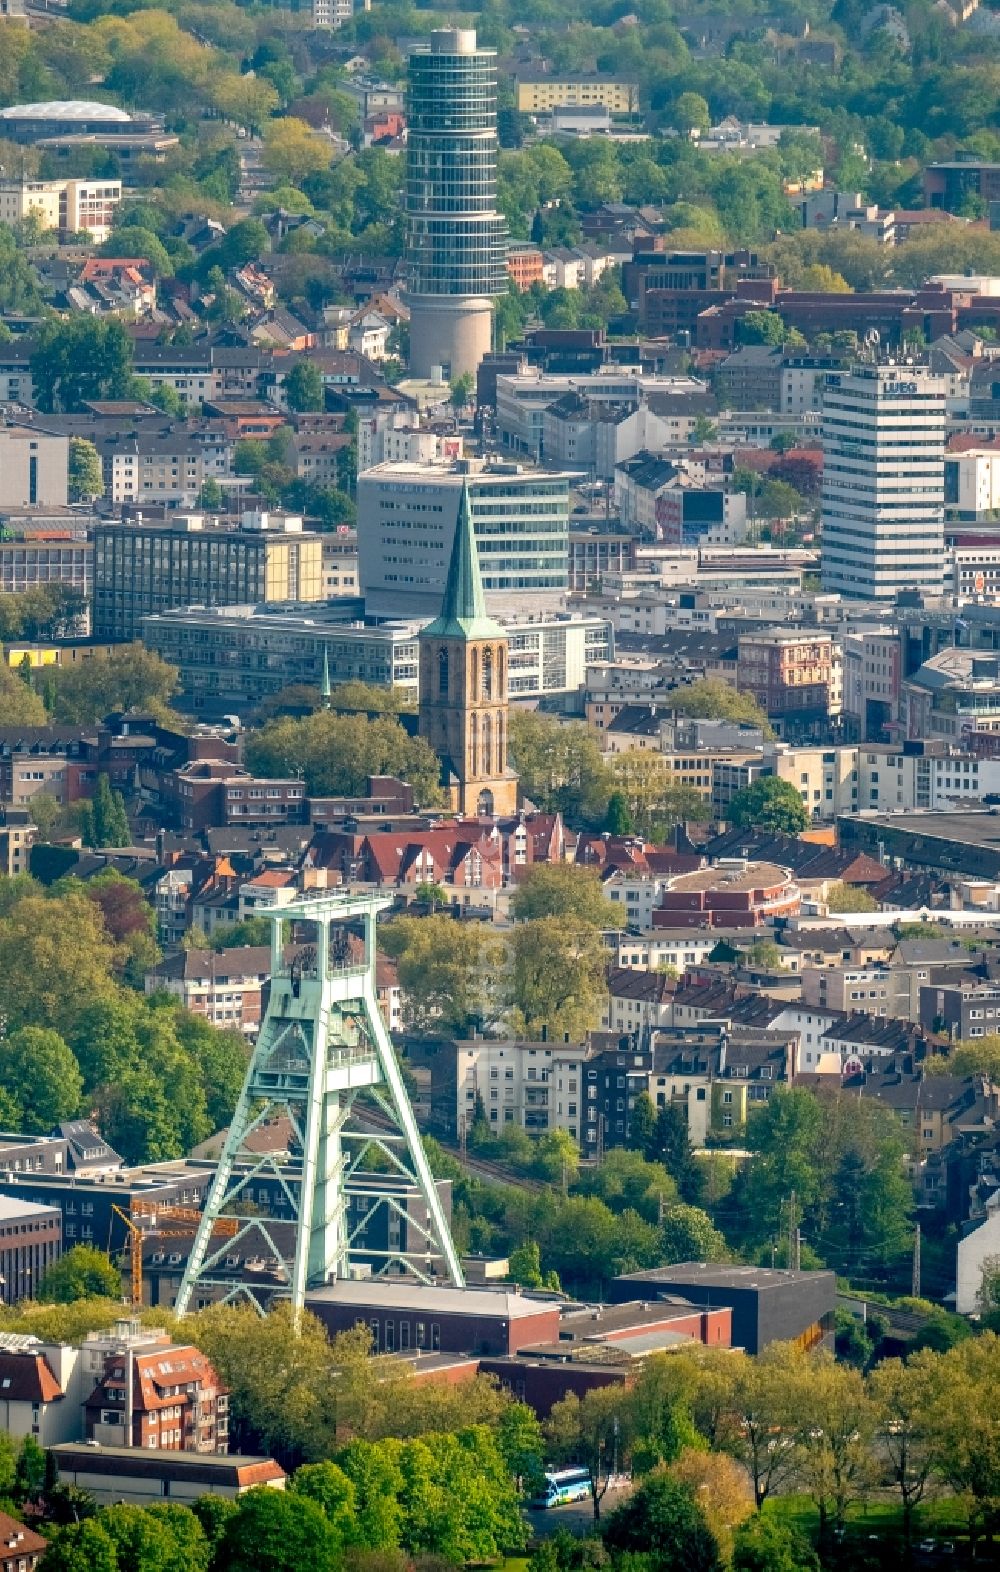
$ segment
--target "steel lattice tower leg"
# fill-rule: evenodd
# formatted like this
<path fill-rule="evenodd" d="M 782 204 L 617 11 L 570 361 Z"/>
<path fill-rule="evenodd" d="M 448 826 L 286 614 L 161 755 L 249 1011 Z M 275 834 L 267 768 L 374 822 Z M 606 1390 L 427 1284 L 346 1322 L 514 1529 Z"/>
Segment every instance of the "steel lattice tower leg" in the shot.
<path fill-rule="evenodd" d="M 292 1305 L 301 1310 L 307 1290 L 349 1273 L 354 1238 L 348 1224 L 347 1193 L 352 1186 L 376 1203 L 395 1209 L 440 1258 L 450 1282 L 464 1287 L 463 1274 L 392 1045 L 378 1005 L 375 977 L 377 913 L 391 904 L 389 898 L 370 895 L 333 895 L 291 903 L 272 914 L 271 985 L 266 1013 L 191 1250 L 176 1303 L 177 1314 L 185 1314 L 199 1286 L 212 1298 L 247 1299 L 263 1308 L 251 1285 L 226 1274 L 219 1265 L 252 1230 L 264 1237 L 283 1266 Z M 246 1215 L 254 1180 L 264 1175 L 281 1186 L 295 1222 L 295 1249 L 290 1261 L 275 1247 L 266 1217 Z M 426 1229 L 402 1208 L 388 1185 L 379 1192 L 377 1175 L 361 1176 L 364 1155 L 375 1145 L 395 1172 L 417 1187 L 428 1212 Z M 293 1168 L 272 1154 L 248 1153 L 246 1139 L 277 1113 L 288 1118 L 300 1159 Z M 359 1130 L 351 1124 L 357 1098 L 368 1096 L 391 1126 L 391 1132 Z M 344 923 L 363 922 L 365 955 L 355 963 L 347 958 Z M 396 1264 L 422 1277 L 411 1255 L 387 1248 L 382 1271 Z M 310 940 L 289 954 L 284 941 L 293 924 L 309 924 Z M 237 1217 L 237 1232 L 219 1241 L 212 1236 L 217 1219 Z"/>

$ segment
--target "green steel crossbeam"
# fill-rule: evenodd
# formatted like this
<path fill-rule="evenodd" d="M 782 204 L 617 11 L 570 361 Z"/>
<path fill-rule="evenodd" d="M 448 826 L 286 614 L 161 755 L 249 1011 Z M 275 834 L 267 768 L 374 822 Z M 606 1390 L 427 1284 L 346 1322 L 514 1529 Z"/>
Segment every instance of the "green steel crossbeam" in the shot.
<path fill-rule="evenodd" d="M 224 1288 L 227 1303 L 242 1297 L 261 1307 L 254 1285 L 213 1276 L 227 1250 L 212 1247 L 212 1228 L 248 1190 L 253 1178 L 265 1172 L 278 1180 L 294 1214 L 295 1244 L 290 1260 L 274 1249 L 289 1282 L 293 1306 L 300 1311 L 308 1289 L 350 1274 L 359 1230 L 347 1225 L 347 1185 L 370 1147 L 381 1150 L 395 1171 L 417 1187 L 428 1212 L 426 1227 L 409 1214 L 389 1187 L 380 1192 L 374 1175 L 363 1191 L 397 1212 L 423 1241 L 422 1261 L 435 1252 L 452 1284 L 464 1286 L 462 1270 L 385 1023 L 378 1006 L 375 975 L 377 915 L 392 903 L 388 896 L 340 893 L 297 901 L 272 913 L 271 984 L 267 1009 L 188 1260 L 176 1304 L 177 1314 L 186 1313 L 197 1290 Z M 273 1156 L 247 1153 L 247 1138 L 275 1113 L 287 1118 L 302 1150 L 293 1179 Z M 364 925 L 364 962 L 338 965 L 333 931 L 348 922 Z M 357 1099 L 369 1095 L 395 1127 L 396 1133 L 351 1129 Z M 411 1251 L 368 1249 L 365 1256 L 384 1260 L 383 1272 L 397 1262 L 422 1281 L 427 1276 Z M 309 926 L 309 938 L 289 959 L 285 941 L 292 924 Z M 240 1215 L 240 1223 L 260 1225 L 267 1240 L 266 1220 Z"/>

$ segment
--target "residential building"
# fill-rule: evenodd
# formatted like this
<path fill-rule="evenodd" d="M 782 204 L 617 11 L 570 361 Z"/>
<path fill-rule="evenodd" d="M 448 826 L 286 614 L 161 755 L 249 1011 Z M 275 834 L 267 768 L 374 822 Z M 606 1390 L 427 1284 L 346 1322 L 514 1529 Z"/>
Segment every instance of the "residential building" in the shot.
<path fill-rule="evenodd" d="M 824 589 L 855 597 L 893 601 L 902 591 L 941 592 L 944 570 L 944 445 L 946 412 L 944 379 L 921 367 L 891 363 L 862 363 L 842 374 L 831 374 L 824 385 L 823 412 L 824 463 L 822 517 L 822 569 Z"/>
<path fill-rule="evenodd" d="M 320 601 L 323 597 L 322 536 L 303 532 L 301 518 L 263 513 L 247 513 L 239 529 L 212 526 L 200 515 L 183 516 L 168 523 L 100 523 L 94 531 L 94 562 L 93 624 L 95 636 L 131 640 L 142 633 L 143 618 L 176 607 Z"/>
<path fill-rule="evenodd" d="M 114 224 L 116 210 L 122 199 L 122 181 L 104 178 L 100 180 L 0 180 L 0 222 L 9 225 L 19 224 L 30 217 L 36 218 L 43 229 L 55 231 L 64 238 L 86 231 L 96 245 L 108 240 Z M 0 131 L 4 128 L 0 111 Z"/>
<path fill-rule="evenodd" d="M 301 779 L 256 778 L 243 768 L 221 760 L 205 758 L 186 763 L 168 774 L 163 781 L 159 795 L 167 820 L 183 830 L 198 832 L 219 825 L 267 825 L 301 821 L 304 816 L 305 791 Z"/>
<path fill-rule="evenodd" d="M 48 1547 L 48 1541 L 34 1530 L 5 1512 L 0 1512 L 0 1572 L 34 1572 Z"/>
<path fill-rule="evenodd" d="M 0 507 L 18 508 L 23 507 L 62 508 L 67 505 L 67 475 L 69 451 L 69 438 L 49 434 L 25 425 L 7 424 L 0 428 Z"/>
<path fill-rule="evenodd" d="M 783 737 L 800 738 L 810 733 L 826 733 L 832 713 L 839 712 L 839 704 L 834 704 L 834 642 L 831 634 L 817 630 L 791 631 L 775 628 L 738 636 L 738 690 L 752 695 Z"/>
<path fill-rule="evenodd" d="M 601 104 L 614 115 L 632 115 L 638 113 L 639 101 L 638 85 L 607 74 L 571 75 L 554 73 L 535 75 L 518 70 L 516 77 L 516 107 L 523 114 L 545 113 L 562 107 L 585 108 Z"/>
<path fill-rule="evenodd" d="M 30 869 L 30 851 L 38 833 L 30 808 L 0 807 L 0 874 L 9 877 L 28 873 Z"/>
<path fill-rule="evenodd" d="M 518 464 L 461 459 L 454 462 L 379 464 L 358 476 L 359 572 L 367 613 L 376 617 L 435 616 L 441 604 L 462 496 L 467 490 L 488 611 L 495 615 L 554 610 L 562 605 L 568 585 L 569 474 L 528 470 Z"/>
<path fill-rule="evenodd" d="M 427 379 L 435 366 L 445 367 L 451 378 L 474 373 L 491 346 L 493 300 L 506 290 L 506 222 L 496 207 L 497 83 L 495 50 L 478 48 L 475 29 L 438 29 L 431 33 L 428 45 L 410 53 L 406 190 L 407 250 L 410 272 L 410 375 Z"/>
<path fill-rule="evenodd" d="M 164 1333 L 140 1330 L 137 1323 L 122 1323 L 107 1340 L 92 1335 L 88 1342 L 103 1358 L 103 1369 L 85 1405 L 85 1437 L 106 1446 L 225 1455 L 228 1450 L 228 1395 L 207 1357 L 193 1346 L 175 1343 Z"/>
<path fill-rule="evenodd" d="M 492 1130 L 498 1134 L 510 1124 L 536 1135 L 561 1128 L 578 1141 L 582 1139 L 586 1093 L 584 1066 L 588 1051 L 584 1045 L 541 1042 L 502 1041 L 478 1038 L 471 1040 L 441 1043 L 431 1062 L 431 1116 L 436 1127 L 454 1139 L 470 1131 L 479 1100 Z"/>
<path fill-rule="evenodd" d="M 506 264 L 507 272 L 517 288 L 521 290 L 528 290 L 533 283 L 542 283 L 544 275 L 542 250 L 537 246 L 531 243 L 508 241 L 506 252 Z"/>

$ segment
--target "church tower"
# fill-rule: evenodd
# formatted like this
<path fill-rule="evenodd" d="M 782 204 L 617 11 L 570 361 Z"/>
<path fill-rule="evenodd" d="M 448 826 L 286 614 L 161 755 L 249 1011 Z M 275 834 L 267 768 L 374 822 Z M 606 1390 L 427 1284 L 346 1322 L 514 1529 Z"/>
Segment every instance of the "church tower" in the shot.
<path fill-rule="evenodd" d="M 516 777 L 508 765 L 508 646 L 505 632 L 486 612 L 467 482 L 462 490 L 441 614 L 419 634 L 419 731 L 442 760 L 442 780 L 451 810 L 468 817 L 506 815 L 517 811 Z"/>

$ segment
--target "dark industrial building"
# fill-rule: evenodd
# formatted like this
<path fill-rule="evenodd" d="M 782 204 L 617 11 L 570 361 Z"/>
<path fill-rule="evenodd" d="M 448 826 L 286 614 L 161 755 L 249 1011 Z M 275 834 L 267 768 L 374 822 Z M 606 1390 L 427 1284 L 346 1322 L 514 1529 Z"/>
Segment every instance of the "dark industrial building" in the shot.
<path fill-rule="evenodd" d="M 609 1300 L 619 1304 L 640 1298 L 679 1298 L 706 1308 L 729 1307 L 732 1311 L 732 1346 L 755 1356 L 773 1341 L 793 1341 L 808 1349 L 833 1345 L 836 1280 L 834 1271 L 792 1271 L 743 1266 L 689 1262 L 622 1275 L 609 1285 Z"/>

